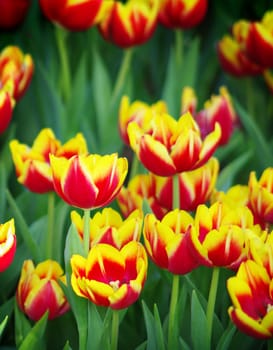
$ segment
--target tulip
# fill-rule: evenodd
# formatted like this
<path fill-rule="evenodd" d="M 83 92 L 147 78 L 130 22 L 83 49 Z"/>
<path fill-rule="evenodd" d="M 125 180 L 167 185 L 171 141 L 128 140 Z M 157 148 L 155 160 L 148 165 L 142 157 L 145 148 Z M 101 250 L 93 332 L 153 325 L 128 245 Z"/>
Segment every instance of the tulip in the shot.
<path fill-rule="evenodd" d="M 134 46 L 143 44 L 150 39 L 154 32 L 157 24 L 157 20 L 159 4 L 158 0 L 129 0 L 125 3 L 118 1 L 114 1 L 109 7 L 104 16 L 98 25 L 100 33 L 105 40 L 111 42 L 116 45 L 123 48 L 128 48 Z"/>
<path fill-rule="evenodd" d="M 87 147 L 85 139 L 80 133 L 63 145 L 59 141 L 51 129 L 45 128 L 40 132 L 34 141 L 33 145 L 31 148 L 25 144 L 21 144 L 18 140 L 12 140 L 10 143 L 10 148 L 15 168 L 18 181 L 25 186 L 31 191 L 37 193 L 43 193 L 55 190 L 54 189 L 52 178 L 52 172 L 49 161 L 49 154 L 54 154 L 57 156 L 70 158 L 73 155 L 78 154 L 87 154 Z"/>
<path fill-rule="evenodd" d="M 228 278 L 227 287 L 233 306 L 229 307 L 228 312 L 233 323 L 243 332 L 252 337 L 263 339 L 272 338 L 273 334 L 273 313 L 272 308 L 273 304 L 272 293 L 272 280 L 264 267 L 251 260 L 247 260 L 241 264 L 235 277 Z"/>
<path fill-rule="evenodd" d="M 6 0 L 1 0 L 0 3 L 0 28 L 3 29 L 12 29 L 20 25 L 24 20 L 31 4 L 31 0 L 12 0 L 14 1 Z"/>
<path fill-rule="evenodd" d="M 259 180 L 258 181 L 254 170 L 250 173 L 248 185 L 249 189 L 249 203 L 250 207 L 254 214 L 259 218 L 261 222 L 269 223 L 273 223 L 273 168 L 266 168 L 263 172 Z"/>
<path fill-rule="evenodd" d="M 271 71 L 269 70 L 265 70 L 263 74 L 263 77 L 266 84 L 271 94 L 273 95 L 273 75 Z"/>
<path fill-rule="evenodd" d="M 178 175 L 179 179 L 179 192 L 180 204 L 179 208 L 188 211 L 195 211 L 198 205 L 206 203 L 209 199 L 214 189 L 219 171 L 219 161 L 215 158 L 211 158 L 205 165 L 193 171 L 183 172 Z M 170 211 L 173 205 L 173 177 L 164 177 L 154 176 L 155 184 L 155 197 L 159 205 Z"/>
<path fill-rule="evenodd" d="M 70 308 L 62 289 L 62 283 L 66 284 L 66 279 L 62 269 L 58 263 L 52 260 L 47 260 L 40 263 L 35 267 L 31 260 L 26 260 L 23 264 L 21 274 L 16 293 L 16 299 L 19 307 L 31 320 L 38 321 L 43 316 L 46 311 L 48 311 L 48 319 L 53 319 L 62 315 Z"/>
<path fill-rule="evenodd" d="M 195 115 L 197 107 L 197 98 L 194 89 L 190 87 L 187 86 L 183 88 L 181 95 L 181 115 L 187 113 L 185 112 L 189 112 L 193 115 Z"/>
<path fill-rule="evenodd" d="M 167 213 L 167 209 L 159 205 L 158 201 L 155 197 L 155 184 L 154 177 L 150 174 L 141 174 L 137 175 L 129 181 L 127 188 L 123 186 L 117 197 L 117 202 L 122 213 L 124 217 L 127 217 L 136 209 L 142 210 L 144 205 L 144 201 L 147 200 L 149 207 L 159 220 Z"/>
<path fill-rule="evenodd" d="M 8 127 L 11 121 L 13 112 L 14 101 L 9 93 L 3 89 L 1 90 L 0 91 L 0 134 L 4 132 Z"/>
<path fill-rule="evenodd" d="M 16 237 L 15 233 L 14 220 L 12 219 L 2 224 L 0 224 L 0 272 L 2 272 L 8 268 L 11 264 L 13 260 L 15 254 L 16 248 Z"/>
<path fill-rule="evenodd" d="M 217 51 L 219 60 L 223 70 L 232 75 L 238 77 L 252 76 L 261 74 L 264 70 L 264 68 L 253 61 L 249 57 L 242 48 L 240 44 L 233 37 L 226 35 L 217 43 Z"/>
<path fill-rule="evenodd" d="M 95 0 L 84 0 L 86 1 L 78 0 L 71 1 L 67 0 L 39 0 L 40 7 L 45 16 L 51 21 L 69 30 L 74 31 L 81 31 L 86 30 L 93 26 L 97 24 L 103 15 L 104 7 L 108 5 L 111 1 Z"/>
<path fill-rule="evenodd" d="M 176 209 L 166 214 L 161 221 L 157 219 L 154 214 L 149 214 L 145 215 L 143 232 L 145 245 L 149 256 L 156 265 L 163 269 L 166 269 L 174 274 L 186 274 L 199 266 L 198 262 L 191 253 L 188 247 L 189 234 L 194 221 L 192 217 L 185 211 Z"/>
<path fill-rule="evenodd" d="M 74 291 L 78 296 L 86 298 L 98 305 L 112 308 L 113 309 L 120 309 L 128 307 L 137 300 L 141 292 L 145 282 L 147 274 L 147 257 L 146 252 L 141 243 L 135 241 L 131 241 L 120 250 L 108 244 L 100 243 L 94 246 L 90 251 L 87 258 L 77 255 L 73 255 L 71 259 L 72 274 L 71 277 L 71 284 Z"/>
<path fill-rule="evenodd" d="M 14 84 L 14 89 L 12 97 L 17 101 L 24 95 L 26 91 L 30 84 L 33 74 L 34 69 L 34 65 L 33 60 L 30 54 L 25 54 L 16 46 L 7 46 L 1 51 L 0 56 L 0 79 L 1 85 L 5 85 L 7 81 L 12 80 Z"/>
<path fill-rule="evenodd" d="M 128 124 L 133 121 L 137 122 L 140 127 L 144 129 L 148 126 L 151 119 L 157 113 L 162 113 L 167 112 L 167 107 L 164 101 L 159 101 L 154 104 L 150 105 L 146 103 L 139 101 L 134 101 L 131 105 L 128 96 L 123 96 L 120 104 L 119 113 L 119 128 L 120 134 L 125 144 L 129 145 L 129 139 L 127 131 Z"/>
<path fill-rule="evenodd" d="M 204 109 L 195 115 L 195 120 L 199 126 L 201 133 L 203 139 L 211 132 L 212 132 L 216 123 L 219 123 L 221 130 L 221 137 L 218 145 L 223 145 L 227 144 L 230 138 L 237 123 L 238 119 L 232 103 L 231 97 L 228 91 L 225 87 L 220 87 L 220 95 L 212 95 L 211 99 L 204 104 Z"/>
<path fill-rule="evenodd" d="M 205 16 L 207 11 L 208 1 L 206 0 L 196 0 L 192 1 L 184 0 L 160 0 L 159 22 L 163 25 L 169 28 L 176 29 L 188 29 L 196 26 L 202 21 Z"/>
<path fill-rule="evenodd" d="M 122 186 L 127 174 L 128 168 L 128 162 L 126 158 L 118 158 L 118 154 L 114 153 L 110 155 L 101 156 L 96 154 L 84 155 L 76 155 L 68 159 L 61 157 L 57 157 L 51 154 L 50 161 L 52 171 L 54 188 L 57 194 L 68 204 L 82 209 L 91 209 L 105 206 L 115 199 Z"/>
<path fill-rule="evenodd" d="M 90 220 L 90 249 L 95 245 L 99 243 L 104 243 L 109 244 L 120 250 L 124 245 L 133 240 L 135 241 L 139 241 L 141 233 L 142 223 L 142 212 L 137 209 L 130 214 L 124 221 L 120 214 L 116 211 L 111 208 L 104 208 L 101 212 L 97 212 Z M 80 237 L 83 239 L 84 223 L 84 219 L 75 211 L 71 211 L 71 221 L 75 226 Z"/>
<path fill-rule="evenodd" d="M 200 263 L 206 266 L 215 267 L 225 267 L 231 269 L 236 270 L 239 266 L 246 258 L 248 253 L 246 249 L 248 242 L 253 236 L 262 234 L 260 227 L 254 225 L 253 215 L 250 210 L 246 207 L 231 208 L 223 203 L 219 202 L 215 202 L 212 206 L 208 207 L 204 205 L 199 205 L 196 212 L 194 225 L 191 230 L 189 245 L 193 254 Z"/>
<path fill-rule="evenodd" d="M 136 122 L 131 122 L 128 126 L 128 133 L 131 147 L 135 152 L 137 156 L 144 166 L 151 172 L 159 176 L 172 176 L 179 173 L 196 169 L 205 164 L 217 148 L 221 135 L 221 130 L 218 123 L 215 124 L 214 131 L 208 135 L 203 141 L 201 138 L 200 131 L 191 114 L 188 112 L 180 117 L 177 121 L 168 114 L 157 115 L 151 120 L 149 129 L 142 130 Z"/>

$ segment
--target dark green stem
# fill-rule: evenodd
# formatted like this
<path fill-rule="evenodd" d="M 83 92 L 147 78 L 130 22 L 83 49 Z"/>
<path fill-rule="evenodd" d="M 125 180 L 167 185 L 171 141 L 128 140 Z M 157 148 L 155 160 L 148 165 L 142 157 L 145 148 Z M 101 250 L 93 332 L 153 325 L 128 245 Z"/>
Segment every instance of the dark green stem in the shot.
<path fill-rule="evenodd" d="M 90 210 L 86 209 L 85 211 L 84 209 L 84 216 L 83 220 L 84 224 L 83 241 L 84 253 L 87 258 L 88 252 L 89 254 L 90 242 Z"/>
<path fill-rule="evenodd" d="M 117 310 L 113 310 L 112 318 L 112 322 L 111 339 L 111 350 L 117 350 L 118 346 L 118 342 L 119 328 L 119 311 Z"/>
<path fill-rule="evenodd" d="M 129 69 L 131 63 L 133 50 L 132 48 L 129 48 L 124 50 L 124 52 L 123 59 L 121 64 L 113 91 L 110 105 L 112 106 L 115 104 L 116 100 L 119 96 L 124 85 Z"/>
<path fill-rule="evenodd" d="M 206 311 L 208 330 L 208 336 L 209 344 L 211 344 L 212 332 L 213 324 L 214 312 L 215 308 L 216 296 L 218 287 L 220 268 L 218 267 L 214 267 L 213 269 L 211 282 L 210 287 L 209 296 L 207 306 L 207 311 Z"/>
<path fill-rule="evenodd" d="M 173 275 L 173 279 L 171 296 L 170 303 L 169 313 L 168 334 L 168 350 L 172 350 L 176 348 L 175 344 L 176 344 L 177 340 L 176 338 L 176 334 L 174 334 L 175 325 L 176 321 L 176 312 L 177 304 L 179 293 L 179 275 Z"/>
<path fill-rule="evenodd" d="M 175 32 L 175 55 L 177 68 L 180 69 L 182 68 L 183 56 L 183 31 L 179 29 L 178 28 Z"/>
<path fill-rule="evenodd" d="M 62 95 L 64 101 L 68 101 L 69 98 L 71 93 L 71 74 L 69 64 L 68 54 L 67 50 L 66 41 L 68 33 L 65 29 L 59 26 L 56 26 L 56 37 L 57 45 L 59 53 L 60 61 L 60 68 L 61 72 L 60 77 L 60 87 Z"/>
<path fill-rule="evenodd" d="M 46 245 L 46 258 L 48 259 L 52 259 L 54 255 L 53 252 L 54 229 L 54 218 L 55 198 L 55 192 L 50 192 L 48 195 L 48 221 Z"/>

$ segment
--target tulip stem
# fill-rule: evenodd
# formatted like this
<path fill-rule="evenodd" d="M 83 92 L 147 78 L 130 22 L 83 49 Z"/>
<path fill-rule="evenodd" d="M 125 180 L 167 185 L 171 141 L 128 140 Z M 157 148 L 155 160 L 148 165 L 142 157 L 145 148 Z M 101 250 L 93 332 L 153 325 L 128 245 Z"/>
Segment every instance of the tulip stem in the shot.
<path fill-rule="evenodd" d="M 119 311 L 117 310 L 113 310 L 112 318 L 112 322 L 111 339 L 111 350 L 117 350 L 118 342 L 119 324 Z"/>
<path fill-rule="evenodd" d="M 54 234 L 53 236 L 54 228 L 54 216 L 55 198 L 55 194 L 54 192 L 50 192 L 48 195 L 48 223 L 46 245 L 46 258 L 48 259 L 53 258 L 53 244 Z"/>
<path fill-rule="evenodd" d="M 181 69 L 182 65 L 183 57 L 183 32 L 181 29 L 177 29 L 175 32 L 175 50 L 176 64 L 178 69 Z"/>
<path fill-rule="evenodd" d="M 133 48 L 128 48 L 130 49 L 125 49 L 124 52 L 123 58 L 118 74 L 112 95 L 111 100 L 110 106 L 113 106 L 115 103 L 117 98 L 118 98 L 126 79 L 127 73 L 129 69 L 132 58 Z"/>
<path fill-rule="evenodd" d="M 84 209 L 84 216 L 83 220 L 84 226 L 83 224 L 84 229 L 83 236 L 83 243 L 84 253 L 87 258 L 88 252 L 89 254 L 90 238 L 90 210 L 86 209 L 85 211 Z"/>
<path fill-rule="evenodd" d="M 214 267 L 212 273 L 209 295 L 207 306 L 207 311 L 206 311 L 208 330 L 208 336 L 209 344 L 211 344 L 212 330 L 214 313 L 216 298 L 217 291 L 218 287 L 219 277 L 220 268 L 218 267 Z"/>
<path fill-rule="evenodd" d="M 60 81 L 60 85 L 62 96 L 64 100 L 64 101 L 68 101 L 69 97 L 70 97 L 71 87 L 71 77 L 70 73 L 68 57 L 66 44 L 65 41 L 66 41 L 68 32 L 63 28 L 57 25 L 56 26 L 56 33 L 57 45 L 59 53 L 61 70 Z"/>
<path fill-rule="evenodd" d="M 176 310 L 179 293 L 179 275 L 173 275 L 172 289 L 171 293 L 170 306 L 169 313 L 168 334 L 168 350 L 171 350 L 176 349 L 175 343 L 177 338 L 174 332 L 176 320 L 175 314 L 176 316 Z"/>
<path fill-rule="evenodd" d="M 173 176 L 173 188 L 172 193 L 173 191 L 173 197 L 172 206 L 173 210 L 181 208 L 180 207 L 180 197 L 179 180 L 179 174 L 177 174 Z"/>

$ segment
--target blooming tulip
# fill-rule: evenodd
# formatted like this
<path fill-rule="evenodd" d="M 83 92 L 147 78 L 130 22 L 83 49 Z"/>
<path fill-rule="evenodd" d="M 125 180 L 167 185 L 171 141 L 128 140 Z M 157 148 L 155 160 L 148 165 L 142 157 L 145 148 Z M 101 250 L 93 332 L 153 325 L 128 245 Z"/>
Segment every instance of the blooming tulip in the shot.
<path fill-rule="evenodd" d="M 8 268 L 12 262 L 15 254 L 16 248 L 16 237 L 15 233 L 14 220 L 12 219 L 3 224 L 0 224 L 0 272 L 2 272 Z"/>
<path fill-rule="evenodd" d="M 61 285 L 61 283 L 66 283 L 66 279 L 62 269 L 56 261 L 51 260 L 47 260 L 40 263 L 35 267 L 31 260 L 26 260 L 23 264 L 21 274 L 16 293 L 16 299 L 20 309 L 32 320 L 37 321 L 43 316 L 46 311 L 49 311 L 48 318 L 53 319 L 65 313 L 69 309 L 69 305 L 63 292 Z"/>
<path fill-rule="evenodd" d="M 167 107 L 164 101 L 159 101 L 154 104 L 150 106 L 146 103 L 139 101 L 134 101 L 131 105 L 128 96 L 123 96 L 120 104 L 119 113 L 119 128 L 120 134 L 125 144 L 129 145 L 129 139 L 127 131 L 128 124 L 133 121 L 137 122 L 140 127 L 144 129 L 148 126 L 150 121 L 154 115 L 154 114 L 167 112 Z"/>
<path fill-rule="evenodd" d="M 110 245 L 102 243 L 95 245 L 90 251 L 86 259 L 79 255 L 73 255 L 71 259 L 72 274 L 71 279 L 72 288 L 77 295 L 88 299 L 97 305 L 109 307 L 113 309 L 120 309 L 128 307 L 137 300 L 141 292 L 146 279 L 147 271 L 147 259 L 146 252 L 141 243 L 135 241 L 131 241 L 120 250 Z"/>
<path fill-rule="evenodd" d="M 227 282 L 227 288 L 233 304 L 228 310 L 231 319 L 240 330 L 252 337 L 264 339 L 273 337 L 273 313 L 272 284 L 272 280 L 264 267 L 251 260 L 247 260 L 241 264 L 235 277 L 229 278 Z"/>
<path fill-rule="evenodd" d="M 147 200 L 150 208 L 159 220 L 167 213 L 167 209 L 159 205 L 158 201 L 155 197 L 155 180 L 153 174 L 139 174 L 130 180 L 126 188 L 123 186 L 117 197 L 117 202 L 122 213 L 124 217 L 128 217 L 135 209 L 143 210 L 144 200 Z"/>
<path fill-rule="evenodd" d="M 14 101 L 9 93 L 3 89 L 1 90 L 0 91 L 0 133 L 3 133 L 8 127 L 11 121 L 13 112 Z"/>
<path fill-rule="evenodd" d="M 52 171 L 54 188 L 57 194 L 68 204 L 83 209 L 90 209 L 105 206 L 115 199 L 122 186 L 127 174 L 128 168 L 128 162 L 126 158 L 118 158 L 118 154 L 114 153 L 110 155 L 101 156 L 96 154 L 84 155 L 76 155 L 68 159 L 63 157 L 57 157 L 51 154 L 50 161 Z"/>
<path fill-rule="evenodd" d="M 50 21 L 54 22 L 63 27 L 69 30 L 75 31 L 79 31 L 86 30 L 93 26 L 97 24 L 101 17 L 103 12 L 104 7 L 108 5 L 112 1 L 94 0 L 75 0 L 71 1 L 67 0 L 39 0 L 40 6 L 44 14 Z"/>
<path fill-rule="evenodd" d="M 251 211 L 246 207 L 241 207 L 232 209 L 223 203 L 216 202 L 209 208 L 204 205 L 199 205 L 196 212 L 194 225 L 191 230 L 189 246 L 191 247 L 191 250 L 200 263 L 206 266 L 218 266 L 225 267 L 236 270 L 242 261 L 246 260 L 247 254 L 246 248 L 248 240 L 255 236 L 263 233 L 259 226 L 255 226 Z"/>
<path fill-rule="evenodd" d="M 266 168 L 263 172 L 259 180 L 257 180 L 255 172 L 253 171 L 250 173 L 248 186 L 249 188 L 249 203 L 250 207 L 253 212 L 262 222 L 269 223 L 273 223 L 273 168 Z"/>
<path fill-rule="evenodd" d="M 105 40 L 109 41 L 118 46 L 125 48 L 143 44 L 150 39 L 154 32 L 157 23 L 158 7 L 159 3 L 158 0 L 129 0 L 125 3 L 118 1 L 112 2 L 99 24 L 99 30 Z"/>
<path fill-rule="evenodd" d="M 211 158 L 205 165 L 193 171 L 183 172 L 178 175 L 179 181 L 179 192 L 180 204 L 179 208 L 188 211 L 194 211 L 199 204 L 203 204 L 208 201 L 216 183 L 219 167 L 219 161 L 215 158 Z M 162 177 L 154 176 L 155 184 L 155 197 L 159 205 L 172 211 L 173 197 L 173 177 Z"/>
<path fill-rule="evenodd" d="M 101 212 L 97 212 L 90 220 L 90 248 L 99 243 L 104 243 L 109 244 L 115 247 L 120 250 L 122 247 L 130 241 L 134 240 L 138 241 L 140 238 L 142 223 L 142 212 L 137 209 L 130 214 L 124 221 L 120 214 L 116 211 L 111 208 L 104 208 Z M 74 224 L 81 238 L 83 240 L 84 221 L 82 217 L 75 211 L 71 211 L 71 220 Z"/>
<path fill-rule="evenodd" d="M 165 26 L 169 28 L 178 29 L 188 29 L 196 26 L 202 21 L 207 11 L 208 0 L 196 0 L 192 1 L 184 0 L 160 0 L 159 22 Z"/>
<path fill-rule="evenodd" d="M 12 80 L 14 84 L 14 89 L 12 97 L 17 101 L 23 96 L 30 84 L 33 74 L 34 69 L 34 65 L 33 60 L 30 54 L 25 54 L 16 46 L 7 46 L 1 51 L 0 56 L 0 79 L 1 85 L 5 85 L 7 81 Z"/>
<path fill-rule="evenodd" d="M 169 270 L 172 274 L 185 274 L 191 271 L 200 265 L 194 257 L 188 247 L 188 241 L 191 227 L 194 221 L 192 217 L 185 211 L 176 209 L 166 214 L 160 221 L 152 214 L 145 215 L 143 232 L 145 245 L 149 255 L 155 264 L 161 268 Z"/>
<path fill-rule="evenodd" d="M 69 158 L 73 155 L 78 154 L 87 154 L 87 147 L 86 142 L 82 134 L 78 134 L 62 146 L 60 142 L 55 136 L 51 129 L 46 128 L 41 130 L 41 131 L 35 139 L 32 147 L 22 144 L 17 140 L 12 140 L 10 143 L 10 148 L 15 168 L 18 181 L 25 186 L 31 191 L 37 193 L 43 193 L 55 190 L 54 189 L 52 179 L 52 173 L 49 161 L 49 154 L 55 154 L 56 156 L 67 157 Z"/>
<path fill-rule="evenodd" d="M 29 8 L 31 4 L 31 0 L 12 0 L 14 1 L 6 0 L 1 0 L 0 3 L 0 28 L 5 29 L 12 29 L 16 27 L 22 23 L 25 18 Z"/>
<path fill-rule="evenodd" d="M 151 172 L 160 176 L 171 176 L 181 172 L 193 170 L 205 164 L 217 148 L 221 135 L 221 129 L 217 122 L 213 131 L 202 141 L 200 131 L 191 114 L 188 112 L 180 117 L 178 121 L 167 114 L 156 115 L 150 122 L 150 127 L 145 130 L 141 129 L 135 121 L 128 124 L 128 133 L 131 147 L 135 152 L 142 164 Z"/>

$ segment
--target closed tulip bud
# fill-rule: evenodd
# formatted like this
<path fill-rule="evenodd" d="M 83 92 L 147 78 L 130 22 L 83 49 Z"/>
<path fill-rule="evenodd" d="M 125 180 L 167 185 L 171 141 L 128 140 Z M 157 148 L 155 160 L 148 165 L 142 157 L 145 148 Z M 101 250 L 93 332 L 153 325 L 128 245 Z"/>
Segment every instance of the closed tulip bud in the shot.
<path fill-rule="evenodd" d="M 24 20 L 31 4 L 31 0 L 1 0 L 0 3 L 0 28 L 2 29 L 6 29 L 8 30 L 13 29 L 20 25 Z"/>
<path fill-rule="evenodd" d="M 3 224 L 0 224 L 0 272 L 2 272 L 8 268 L 11 264 L 13 260 L 15 254 L 16 248 L 16 237 L 15 233 L 14 220 L 12 219 Z"/>

